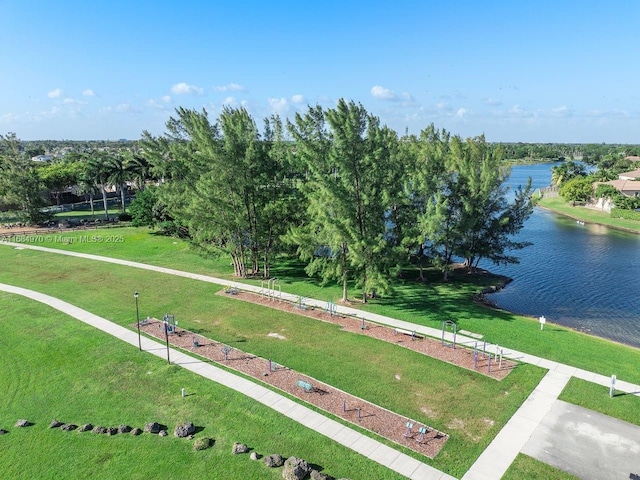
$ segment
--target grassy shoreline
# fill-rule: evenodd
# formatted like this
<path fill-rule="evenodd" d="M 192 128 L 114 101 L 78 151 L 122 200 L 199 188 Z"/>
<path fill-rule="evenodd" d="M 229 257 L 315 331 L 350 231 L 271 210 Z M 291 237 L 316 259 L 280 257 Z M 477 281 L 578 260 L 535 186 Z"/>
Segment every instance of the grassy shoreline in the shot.
<path fill-rule="evenodd" d="M 604 226 L 623 231 L 636 234 L 640 234 L 640 222 L 633 220 L 611 218 L 609 213 L 578 206 L 574 207 L 568 205 L 561 197 L 551 198 L 543 198 L 538 201 L 537 206 L 544 209 L 560 214 L 573 219 Z"/>

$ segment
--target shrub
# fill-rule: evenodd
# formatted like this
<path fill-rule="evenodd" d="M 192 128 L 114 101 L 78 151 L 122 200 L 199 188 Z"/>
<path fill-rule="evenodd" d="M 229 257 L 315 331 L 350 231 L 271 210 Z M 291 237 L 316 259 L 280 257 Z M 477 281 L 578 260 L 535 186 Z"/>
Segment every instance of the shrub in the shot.
<path fill-rule="evenodd" d="M 203 438 L 199 438 L 194 441 L 194 447 L 193 445 L 194 450 L 203 450 L 211 447 L 214 443 L 214 439 L 207 437 L 201 437 Z"/>
<path fill-rule="evenodd" d="M 627 210 L 619 208 L 615 208 L 611 210 L 610 217 L 612 218 L 616 218 L 640 221 L 640 212 L 632 210 Z"/>

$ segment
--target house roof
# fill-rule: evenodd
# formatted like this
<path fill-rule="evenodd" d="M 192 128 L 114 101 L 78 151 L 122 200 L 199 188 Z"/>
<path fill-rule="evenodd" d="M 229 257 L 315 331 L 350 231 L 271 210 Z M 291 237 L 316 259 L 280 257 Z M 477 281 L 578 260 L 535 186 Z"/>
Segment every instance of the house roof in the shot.
<path fill-rule="evenodd" d="M 619 191 L 624 193 L 625 192 L 633 192 L 640 191 L 640 181 L 620 179 L 616 179 L 618 180 L 613 180 L 605 182 L 596 182 L 595 186 L 596 185 L 601 184 L 611 185 Z"/>
<path fill-rule="evenodd" d="M 640 156 L 636 155 L 631 155 L 626 157 L 625 158 L 625 159 L 633 161 L 640 161 Z"/>
<path fill-rule="evenodd" d="M 634 180 L 638 178 L 640 178 L 640 169 L 637 169 L 632 171 L 620 173 L 618 177 L 619 179 L 624 180 Z"/>

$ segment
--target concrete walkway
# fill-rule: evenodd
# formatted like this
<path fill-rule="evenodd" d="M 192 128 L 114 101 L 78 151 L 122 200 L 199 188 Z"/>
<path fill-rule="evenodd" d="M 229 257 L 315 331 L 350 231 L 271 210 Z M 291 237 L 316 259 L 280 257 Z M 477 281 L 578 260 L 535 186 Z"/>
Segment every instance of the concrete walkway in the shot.
<path fill-rule="evenodd" d="M 548 412 L 570 378 L 574 377 L 604 386 L 609 387 L 611 381 L 610 377 L 493 344 L 486 344 L 486 350 L 493 353 L 501 349 L 504 357 L 548 369 L 548 373 L 527 400 L 504 427 L 463 478 L 468 479 L 500 479 L 513 460 Z M 237 287 L 246 291 L 261 293 L 260 287 L 230 281 L 213 277 L 135 262 L 96 255 L 66 251 L 44 247 L 0 241 L 0 244 L 58 254 L 66 255 L 149 270 L 198 280 L 225 286 Z M 355 317 L 376 323 L 407 330 L 435 338 L 441 338 L 440 330 L 344 306 L 333 305 L 338 313 Z M 640 396 L 640 386 L 617 379 L 615 390 Z M 458 334 L 456 340 L 458 344 L 471 347 L 479 340 L 470 336 Z M 305 304 L 319 308 L 327 308 L 327 302 L 305 298 Z M 282 292 L 281 299 L 292 302 L 299 302 L 298 296 Z M 448 341 L 453 341 L 453 335 L 447 333 L 445 336 Z M 423 476 L 414 478 L 432 478 Z"/>
<path fill-rule="evenodd" d="M 557 400 L 540 425 L 523 448 L 522 452 L 545 463 L 562 469 L 583 480 L 607 480 L 640 478 L 640 427 L 575 405 Z"/>
<path fill-rule="evenodd" d="M 169 352 L 171 363 L 180 366 L 201 376 L 244 394 L 303 425 L 400 474 L 414 480 L 454 480 L 454 478 L 432 467 L 402 453 L 325 416 L 318 413 L 271 390 L 253 382 L 170 347 Z M 20 295 L 47 305 L 138 348 L 138 337 L 137 333 L 59 299 L 31 290 L 0 283 L 0 291 Z M 164 359 L 166 355 L 165 345 L 146 337 L 141 337 L 141 344 L 144 351 Z"/>
<path fill-rule="evenodd" d="M 483 480 L 500 479 L 542 421 L 568 382 L 570 377 L 550 370 L 539 384 L 476 461 L 463 477 L 463 480 Z"/>

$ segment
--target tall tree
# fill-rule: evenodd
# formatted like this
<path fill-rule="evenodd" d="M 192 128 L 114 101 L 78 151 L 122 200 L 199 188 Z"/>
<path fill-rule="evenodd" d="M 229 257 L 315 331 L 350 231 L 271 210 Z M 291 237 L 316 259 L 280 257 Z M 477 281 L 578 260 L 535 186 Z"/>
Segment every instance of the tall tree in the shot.
<path fill-rule="evenodd" d="M 532 211 L 531 189 L 530 182 L 512 193 L 503 186 L 510 170 L 502 163 L 502 150 L 488 145 L 482 136 L 463 141 L 459 136 L 450 137 L 445 131 L 437 132 L 432 126 L 421 133 L 423 151 L 417 171 L 417 197 L 424 196 L 424 207 L 419 216 L 420 234 L 434 265 L 442 271 L 446 280 L 454 258 L 463 258 L 469 270 L 473 270 L 481 259 L 488 259 L 495 263 L 517 263 L 518 259 L 512 252 L 525 247 L 527 243 L 517 242 L 512 238 L 521 228 Z"/>
<path fill-rule="evenodd" d="M 44 186 L 41 180 L 36 167 L 31 160 L 24 157 L 20 151 L 20 141 L 14 133 L 9 133 L 5 136 L 0 135 L 0 198 L 4 198 L 4 203 L 16 207 L 21 219 L 31 224 L 35 224 L 45 219 L 47 215 L 40 210 L 45 206 L 44 196 Z"/>
<path fill-rule="evenodd" d="M 77 161 L 70 161 L 62 160 L 44 165 L 39 168 L 39 174 L 44 184 L 50 191 L 57 205 L 60 205 L 60 199 L 64 190 L 74 185 L 78 184 L 83 168 L 82 163 Z"/>
<path fill-rule="evenodd" d="M 270 276 L 271 257 L 280 236 L 285 230 L 291 210 L 293 185 L 285 175 L 288 159 L 288 154 L 280 120 L 274 117 L 266 123 L 266 140 L 262 141 L 254 120 L 244 108 L 236 109 L 225 107 L 214 125 L 210 123 L 207 113 L 184 109 L 177 109 L 177 118 L 171 118 L 167 124 L 168 135 L 162 139 L 155 139 L 144 133 L 143 146 L 166 181 L 160 189 L 160 196 L 173 218 L 186 222 L 195 242 L 208 251 L 225 252 L 231 257 L 235 275 L 243 277 L 250 275 Z M 162 153 L 165 146 L 169 152 Z"/>
<path fill-rule="evenodd" d="M 108 215 L 107 187 L 109 183 L 109 178 L 111 174 L 111 167 L 109 164 L 109 158 L 107 153 L 101 151 L 90 154 L 86 165 L 85 178 L 85 182 L 92 183 L 99 187 L 99 189 L 102 195 L 105 218 L 108 218 L 109 214 Z"/>
<path fill-rule="evenodd" d="M 368 294 L 389 289 L 389 271 L 385 255 L 389 245 L 388 211 L 390 206 L 389 181 L 393 177 L 390 173 L 393 163 L 391 159 L 397 148 L 397 138 L 391 130 L 380 125 L 378 118 L 368 114 L 362 105 L 340 100 L 336 108 L 325 111 L 320 107 L 310 107 L 306 115 L 296 115 L 295 122 L 288 125 L 296 143 L 296 156 L 304 163 L 308 176 L 303 188 L 307 198 L 309 223 L 290 232 L 289 239 L 298 245 L 298 254 L 308 261 L 307 273 L 319 273 L 325 281 L 336 279 L 342 283 L 343 301 L 348 301 L 348 282 L 352 278 L 361 289 L 362 301 L 366 303 Z"/>

